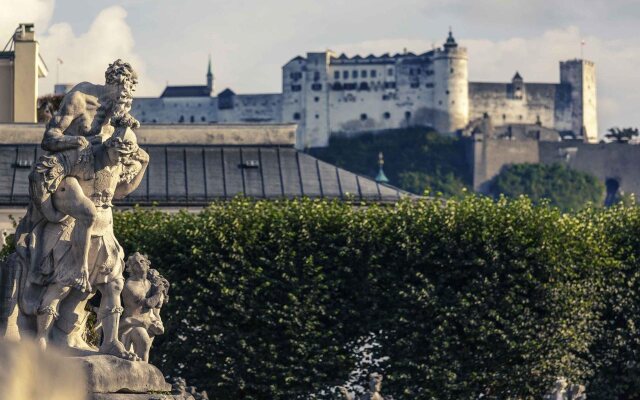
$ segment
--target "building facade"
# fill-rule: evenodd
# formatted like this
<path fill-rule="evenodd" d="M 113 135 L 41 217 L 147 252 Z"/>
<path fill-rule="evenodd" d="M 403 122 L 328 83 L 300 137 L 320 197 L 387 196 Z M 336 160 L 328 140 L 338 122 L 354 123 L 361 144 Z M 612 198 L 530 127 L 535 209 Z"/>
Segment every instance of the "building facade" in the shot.
<path fill-rule="evenodd" d="M 46 76 L 48 72 L 47 67 L 40 56 L 38 43 L 35 39 L 34 24 L 23 23 L 19 25 L 6 47 L 0 53 L 0 123 L 33 123 L 37 122 L 38 79 Z"/>
<path fill-rule="evenodd" d="M 560 83 L 528 83 L 517 73 L 509 83 L 470 82 L 468 78 L 468 59 L 466 49 L 459 46 L 450 32 L 443 46 L 421 54 L 408 52 L 392 55 L 388 54 L 350 57 L 335 54 L 330 51 L 309 53 L 305 57 L 297 56 L 283 66 L 282 92 L 275 94 L 237 94 L 227 88 L 216 97 L 212 96 L 213 80 L 210 63 L 206 86 L 168 86 L 160 98 L 138 98 L 134 103 L 133 114 L 144 123 L 297 123 L 298 127 L 296 146 L 302 148 L 327 146 L 332 135 L 351 135 L 359 132 L 383 130 L 413 126 L 430 126 L 441 132 L 462 131 L 472 121 L 488 115 L 498 124 L 537 124 L 595 142 L 598 136 L 597 123 L 595 67 L 591 61 L 577 60 L 560 62 Z"/>

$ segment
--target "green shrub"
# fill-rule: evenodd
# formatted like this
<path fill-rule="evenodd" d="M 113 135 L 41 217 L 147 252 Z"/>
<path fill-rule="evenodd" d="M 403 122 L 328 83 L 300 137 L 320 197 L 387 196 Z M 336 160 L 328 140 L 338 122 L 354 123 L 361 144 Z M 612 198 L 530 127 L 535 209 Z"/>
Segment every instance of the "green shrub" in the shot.
<path fill-rule="evenodd" d="M 583 209 L 587 203 L 602 204 L 604 200 L 604 185 L 593 176 L 586 173 L 571 169 L 562 164 L 514 164 L 506 167 L 494 179 L 491 184 L 490 192 L 496 197 L 503 195 L 514 198 L 523 195 L 527 195 L 535 202 L 547 199 L 554 205 L 565 211 Z"/>
<path fill-rule="evenodd" d="M 171 215 L 140 210 L 115 214 L 117 234 L 128 253 L 137 250 L 148 253 L 154 265 L 172 282 L 171 301 L 163 312 L 168 332 L 157 338 L 154 360 L 166 373 L 183 375 L 190 382 L 210 390 L 219 399 L 297 398 L 324 391 L 345 381 L 358 361 L 351 345 L 374 331 L 377 343 L 376 356 L 384 360 L 379 369 L 385 373 L 385 392 L 399 398 L 475 398 L 482 393 L 489 398 L 538 398 L 560 374 L 576 382 L 586 382 L 595 371 L 589 352 L 599 320 L 595 304 L 601 297 L 597 267 L 611 263 L 599 244 L 601 238 L 588 219 L 567 215 L 547 206 L 536 207 L 526 199 L 511 201 L 471 197 L 443 204 L 437 201 L 402 202 L 392 207 L 375 206 L 355 208 L 345 203 L 307 200 L 271 202 L 238 199 L 229 203 L 215 203 L 198 214 L 183 212 Z"/>

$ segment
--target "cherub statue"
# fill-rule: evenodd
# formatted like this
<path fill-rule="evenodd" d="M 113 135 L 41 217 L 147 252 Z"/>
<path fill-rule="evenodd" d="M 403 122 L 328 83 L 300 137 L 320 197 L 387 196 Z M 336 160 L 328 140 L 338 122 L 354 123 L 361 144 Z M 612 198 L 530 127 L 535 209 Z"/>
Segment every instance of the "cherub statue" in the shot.
<path fill-rule="evenodd" d="M 168 302 L 169 282 L 155 270 L 150 268 L 150 261 L 143 255 L 137 252 L 127 258 L 126 266 L 129 276 L 125 283 L 122 295 L 124 310 L 120 324 L 120 337 L 126 349 L 133 351 L 141 360 L 149 362 L 149 353 L 154 337 L 164 333 L 164 328 L 160 315 L 160 308 Z"/>

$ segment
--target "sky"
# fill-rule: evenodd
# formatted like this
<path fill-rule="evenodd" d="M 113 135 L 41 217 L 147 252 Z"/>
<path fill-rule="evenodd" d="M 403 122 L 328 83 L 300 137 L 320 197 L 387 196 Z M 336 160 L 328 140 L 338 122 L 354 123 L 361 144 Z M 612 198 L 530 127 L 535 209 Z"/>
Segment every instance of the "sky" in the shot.
<path fill-rule="evenodd" d="M 297 55 L 329 49 L 349 55 L 408 51 L 421 52 L 442 45 L 450 26 L 459 44 L 468 48 L 470 80 L 507 82 L 518 71 L 528 82 L 557 82 L 559 78 L 559 61 L 583 57 L 596 62 L 599 121 L 601 134 L 611 127 L 640 126 L 640 34 L 640 0 L 277 0 L 0 0 L 0 39 L 3 47 L 19 22 L 34 22 L 43 57 L 49 69 L 49 76 L 40 81 L 40 94 L 51 93 L 58 74 L 60 82 L 101 81 L 107 64 L 118 57 L 131 62 L 141 76 L 137 96 L 159 96 L 166 84 L 204 84 L 208 57 L 212 58 L 215 92 L 231 87 L 236 93 L 281 92 L 281 66 Z"/>

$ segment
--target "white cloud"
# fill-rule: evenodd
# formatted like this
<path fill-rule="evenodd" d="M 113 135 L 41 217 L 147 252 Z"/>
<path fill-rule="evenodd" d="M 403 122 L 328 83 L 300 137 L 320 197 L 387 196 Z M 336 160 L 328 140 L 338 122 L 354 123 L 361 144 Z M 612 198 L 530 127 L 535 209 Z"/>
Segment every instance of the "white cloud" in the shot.
<path fill-rule="evenodd" d="M 56 80 L 57 58 L 63 59 L 64 64 L 60 66 L 60 82 L 77 83 L 83 81 L 102 83 L 104 79 L 104 72 L 110 62 L 120 58 L 131 63 L 141 76 L 140 91 L 158 91 L 158 85 L 148 79 L 145 72 L 146 66 L 135 50 L 133 34 L 126 20 L 127 12 L 121 6 L 112 6 L 104 9 L 97 15 L 86 32 L 79 34 L 74 33 L 70 24 L 62 22 L 49 26 L 56 0 L 9 0 L 8 8 L 2 5 L 3 11 L 0 15 L 0 33 L 9 38 L 19 22 L 35 22 L 36 37 L 40 44 L 40 52 L 49 69 L 49 75 L 38 82 L 40 95 L 52 92 Z M 9 13 L 3 13 L 7 8 Z"/>

